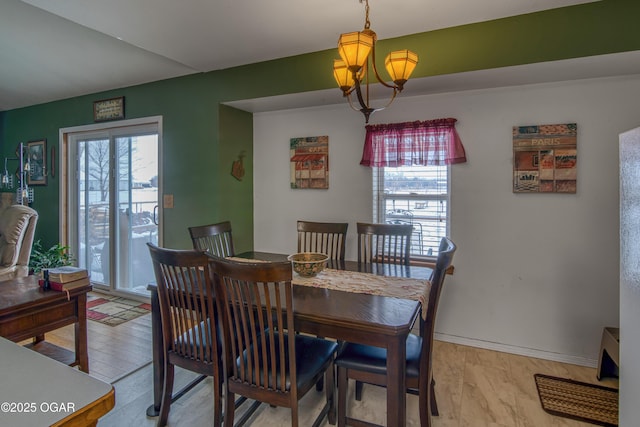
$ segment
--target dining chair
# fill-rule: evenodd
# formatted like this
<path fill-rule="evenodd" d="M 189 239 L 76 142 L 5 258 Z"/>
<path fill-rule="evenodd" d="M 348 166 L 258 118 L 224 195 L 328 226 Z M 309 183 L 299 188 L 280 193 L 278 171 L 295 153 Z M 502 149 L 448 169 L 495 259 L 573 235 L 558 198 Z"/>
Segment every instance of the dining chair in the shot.
<path fill-rule="evenodd" d="M 316 222 L 297 220 L 298 246 L 298 252 L 318 252 L 328 255 L 330 260 L 341 262 L 345 260 L 346 235 L 348 227 L 348 223 L 336 223 Z M 317 391 L 321 391 L 323 387 L 323 380 L 321 377 L 316 386 Z"/>
<path fill-rule="evenodd" d="M 348 223 L 337 223 L 315 222 L 297 220 L 298 244 L 298 252 L 317 252 L 327 254 L 331 260 L 344 261 L 345 257 L 346 235 L 348 227 Z"/>
<path fill-rule="evenodd" d="M 162 330 L 164 357 L 164 384 L 160 412 L 157 425 L 161 427 L 166 425 L 172 399 L 175 366 L 204 375 L 213 377 L 214 391 L 213 396 L 214 418 L 214 426 L 220 426 L 222 422 L 222 391 L 223 375 L 219 335 L 216 330 L 216 310 L 213 283 L 211 279 L 209 264 L 210 257 L 200 250 L 178 250 L 161 248 L 147 242 L 155 274 L 158 292 Z"/>
<path fill-rule="evenodd" d="M 409 334 L 406 343 L 406 375 L 407 393 L 418 394 L 419 400 L 420 423 L 421 427 L 431 427 L 431 415 L 438 415 L 437 404 L 435 394 L 435 384 L 432 371 L 432 355 L 434 328 L 437 308 L 443 282 L 456 250 L 456 246 L 449 238 L 442 238 L 439 248 L 439 252 L 431 278 L 426 318 L 420 318 L 419 335 Z M 360 382 L 382 386 L 386 385 L 387 377 L 386 368 L 387 358 L 386 349 L 372 346 L 350 343 L 344 343 L 335 361 L 337 367 L 338 385 L 338 427 L 342 427 L 352 420 L 347 417 L 347 393 L 348 379 L 353 379 Z M 360 400 L 361 396 L 356 393 L 356 400 Z"/>
<path fill-rule="evenodd" d="M 295 333 L 292 287 L 292 270 L 290 262 L 257 263 L 239 262 L 211 257 L 210 263 L 212 268 L 218 309 L 221 315 L 226 392 L 225 427 L 234 426 L 233 404 L 229 405 L 237 394 L 274 406 L 283 406 L 291 409 L 291 426 L 298 426 L 298 402 L 317 382 L 320 377 L 326 374 L 326 403 L 312 426 L 318 426 L 327 414 L 331 423 L 335 423 L 334 382 L 333 362 L 337 346 L 335 342 L 306 335 Z"/>
<path fill-rule="evenodd" d="M 413 230 L 413 226 L 409 224 L 389 224 L 363 223 L 357 222 L 358 248 L 358 262 L 365 263 L 377 263 L 400 264 L 409 265 L 410 259 L 411 237 Z"/>
<path fill-rule="evenodd" d="M 215 256 L 222 258 L 235 255 L 232 234 L 232 229 L 230 221 L 225 221 L 219 223 L 189 227 L 189 231 L 194 249 L 206 251 Z"/>

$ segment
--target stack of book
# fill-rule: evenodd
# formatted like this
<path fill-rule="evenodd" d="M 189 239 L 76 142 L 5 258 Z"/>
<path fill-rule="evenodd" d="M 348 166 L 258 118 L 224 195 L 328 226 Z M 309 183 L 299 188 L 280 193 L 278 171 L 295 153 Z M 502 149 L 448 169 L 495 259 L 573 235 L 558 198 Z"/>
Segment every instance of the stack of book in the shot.
<path fill-rule="evenodd" d="M 88 271 L 82 268 L 71 266 L 62 266 L 64 267 L 59 267 L 48 269 L 49 288 L 56 291 L 65 291 L 77 287 L 89 285 L 89 278 Z M 39 285 L 43 288 L 45 284 L 45 279 L 39 279 Z"/>

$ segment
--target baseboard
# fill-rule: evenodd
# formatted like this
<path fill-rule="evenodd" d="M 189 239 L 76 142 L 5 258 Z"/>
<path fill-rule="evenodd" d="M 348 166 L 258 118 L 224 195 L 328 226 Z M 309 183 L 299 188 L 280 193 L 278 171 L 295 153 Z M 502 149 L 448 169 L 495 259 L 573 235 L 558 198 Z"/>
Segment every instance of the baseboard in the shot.
<path fill-rule="evenodd" d="M 536 358 L 571 364 L 595 368 L 597 367 L 598 360 L 594 359 L 557 353 L 522 347 L 509 345 L 487 341 L 457 336 L 439 333 L 435 333 L 434 337 L 436 340 L 485 349 Z"/>

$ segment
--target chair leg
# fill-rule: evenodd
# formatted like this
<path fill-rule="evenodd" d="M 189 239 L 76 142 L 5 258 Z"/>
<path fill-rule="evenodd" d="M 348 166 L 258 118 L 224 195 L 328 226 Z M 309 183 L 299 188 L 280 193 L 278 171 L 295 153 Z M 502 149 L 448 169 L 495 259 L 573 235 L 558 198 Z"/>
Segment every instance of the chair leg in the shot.
<path fill-rule="evenodd" d="M 435 381 L 432 379 L 427 391 L 428 396 L 419 395 L 419 405 L 420 427 L 432 427 L 431 418 L 432 414 L 437 416 L 437 406 L 435 401 L 435 397 L 434 390 Z"/>
<path fill-rule="evenodd" d="M 434 416 L 439 416 L 439 413 L 436 400 L 435 387 L 435 380 L 432 378 L 430 386 L 431 387 L 430 394 L 430 404 L 431 414 Z"/>
<path fill-rule="evenodd" d="M 338 382 L 337 423 L 337 427 L 346 427 L 346 418 L 347 392 L 348 382 L 346 369 L 338 367 L 337 370 Z"/>
<path fill-rule="evenodd" d="M 234 393 L 231 393 L 227 387 L 226 392 L 225 400 L 224 423 L 224 427 L 234 427 L 235 403 L 235 397 Z"/>
<path fill-rule="evenodd" d="M 329 411 L 327 416 L 329 424 L 334 425 L 336 424 L 336 416 L 335 393 L 335 388 L 334 367 L 333 362 L 330 367 L 326 371 L 326 398 L 329 405 Z"/>
<path fill-rule="evenodd" d="M 174 364 L 165 363 L 165 367 L 164 370 L 165 374 L 164 379 L 164 384 L 161 404 L 159 417 L 157 423 L 157 427 L 162 427 L 166 426 L 168 418 L 171 402 L 174 380 Z"/>
<path fill-rule="evenodd" d="M 214 400 L 213 404 L 214 408 L 214 427 L 222 427 L 222 382 L 220 379 L 220 375 L 219 373 L 213 377 L 214 387 Z"/>
<path fill-rule="evenodd" d="M 291 407 L 291 427 L 298 427 L 298 402 L 293 402 L 292 406 Z"/>
<path fill-rule="evenodd" d="M 431 427 L 431 415 L 427 407 L 427 404 L 426 399 L 420 399 L 419 406 L 420 426 L 423 427 Z"/>
<path fill-rule="evenodd" d="M 362 397 L 363 387 L 364 383 L 360 381 L 356 381 L 355 386 L 355 398 L 357 401 L 361 401 Z"/>
<path fill-rule="evenodd" d="M 316 383 L 316 391 L 320 392 L 323 390 L 324 384 L 324 377 L 322 376 Z M 325 337 L 318 336 L 318 338 L 323 338 Z"/>

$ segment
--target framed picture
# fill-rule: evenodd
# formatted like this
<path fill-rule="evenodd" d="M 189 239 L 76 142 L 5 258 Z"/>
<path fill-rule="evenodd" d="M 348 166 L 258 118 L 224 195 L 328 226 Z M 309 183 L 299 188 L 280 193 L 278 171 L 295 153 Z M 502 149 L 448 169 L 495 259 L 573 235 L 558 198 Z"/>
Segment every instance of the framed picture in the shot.
<path fill-rule="evenodd" d="M 291 138 L 289 155 L 290 159 L 290 185 L 292 189 L 329 189 L 329 175 L 328 136 L 324 136 L 318 136 Z"/>
<path fill-rule="evenodd" d="M 576 193 L 577 183 L 577 123 L 566 123 L 564 124 L 554 124 L 519 126 L 513 126 L 513 193 Z"/>
<path fill-rule="evenodd" d="M 113 98 L 101 100 L 93 102 L 94 117 L 94 121 L 97 122 L 115 120 L 124 119 L 125 117 L 124 97 Z"/>
<path fill-rule="evenodd" d="M 27 153 L 26 153 L 29 165 L 29 172 L 27 175 L 27 183 L 29 186 L 40 185 L 47 185 L 46 168 L 46 139 L 27 142 Z"/>

